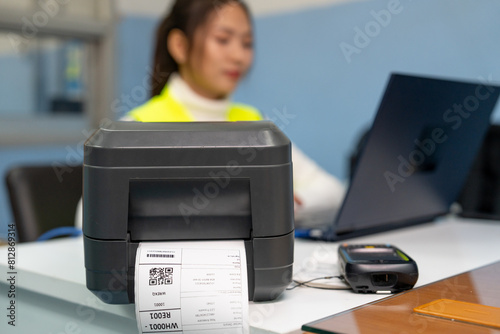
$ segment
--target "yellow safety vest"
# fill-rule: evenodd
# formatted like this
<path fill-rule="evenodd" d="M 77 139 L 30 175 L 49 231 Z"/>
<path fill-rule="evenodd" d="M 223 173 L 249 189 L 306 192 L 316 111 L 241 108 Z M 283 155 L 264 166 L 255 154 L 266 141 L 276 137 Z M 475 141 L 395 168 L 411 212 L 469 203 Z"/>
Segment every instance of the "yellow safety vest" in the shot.
<path fill-rule="evenodd" d="M 153 97 L 146 103 L 130 111 L 127 115 L 136 121 L 145 122 L 186 122 L 195 121 L 195 120 L 186 108 L 172 97 L 168 90 L 168 86 L 165 86 L 161 94 Z M 258 110 L 248 105 L 237 103 L 230 103 L 226 117 L 226 121 L 255 121 L 262 120 L 262 117 Z"/>

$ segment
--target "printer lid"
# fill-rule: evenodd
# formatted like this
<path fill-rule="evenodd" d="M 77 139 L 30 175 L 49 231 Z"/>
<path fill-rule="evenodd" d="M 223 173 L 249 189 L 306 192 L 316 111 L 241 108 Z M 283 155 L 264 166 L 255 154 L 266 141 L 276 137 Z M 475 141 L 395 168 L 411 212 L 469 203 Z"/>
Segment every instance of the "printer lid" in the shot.
<path fill-rule="evenodd" d="M 290 145 L 290 141 L 279 129 L 275 124 L 269 121 L 245 121 L 243 122 L 170 122 L 166 123 L 156 122 L 149 123 L 133 122 L 114 122 L 100 128 L 85 142 L 85 151 L 84 164 L 91 166 L 109 167 L 174 166 L 217 166 L 231 160 L 241 165 L 273 165 L 291 163 L 291 150 L 282 148 Z M 183 158 L 189 155 L 189 159 Z M 197 155 L 197 159 L 192 158 Z"/>

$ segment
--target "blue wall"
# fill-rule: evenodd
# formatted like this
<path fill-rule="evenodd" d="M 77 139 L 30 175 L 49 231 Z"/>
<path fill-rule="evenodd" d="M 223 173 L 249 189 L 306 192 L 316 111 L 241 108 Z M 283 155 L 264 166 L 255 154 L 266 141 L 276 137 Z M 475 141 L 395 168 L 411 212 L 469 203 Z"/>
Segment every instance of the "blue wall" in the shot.
<path fill-rule="evenodd" d="M 132 17 L 123 19 L 118 28 L 118 46 L 117 53 L 118 57 L 117 90 L 117 102 L 113 107 L 118 119 L 128 111 L 137 106 L 145 102 L 149 96 L 149 80 L 152 67 L 152 59 L 155 29 L 158 22 L 154 19 L 148 18 L 135 18 Z"/>

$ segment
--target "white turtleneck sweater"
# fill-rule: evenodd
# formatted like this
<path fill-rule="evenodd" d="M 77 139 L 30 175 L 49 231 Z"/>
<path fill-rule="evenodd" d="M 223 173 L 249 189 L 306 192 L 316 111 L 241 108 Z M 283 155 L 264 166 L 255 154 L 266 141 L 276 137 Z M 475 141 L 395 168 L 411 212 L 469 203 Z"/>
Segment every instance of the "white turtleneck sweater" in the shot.
<path fill-rule="evenodd" d="M 206 98 L 199 95 L 190 88 L 188 84 L 184 81 L 178 73 L 173 73 L 169 79 L 168 85 L 169 93 L 173 98 L 181 103 L 191 114 L 196 121 L 226 121 L 227 115 L 227 111 L 231 102 L 229 98 L 221 100 L 215 100 Z"/>
<path fill-rule="evenodd" d="M 227 111 L 231 103 L 230 99 L 228 98 L 220 100 L 215 100 L 203 97 L 193 91 L 185 81 L 181 77 L 178 73 L 171 74 L 167 83 L 169 94 L 177 101 L 182 104 L 195 120 L 203 122 L 206 121 L 227 121 Z M 133 121 L 134 119 L 126 115 L 120 120 L 127 121 Z"/>
<path fill-rule="evenodd" d="M 293 176 L 294 192 L 295 196 L 301 201 L 301 205 L 296 205 L 296 223 L 300 226 L 301 222 L 309 223 L 311 217 L 318 213 L 321 216 L 326 216 L 331 217 L 332 221 L 342 202 L 345 190 L 344 185 L 337 179 L 328 173 L 307 156 L 294 145 L 292 145 Z M 167 84 L 169 88 L 169 94 L 185 107 L 190 113 L 196 121 L 226 121 L 227 113 L 230 103 L 230 99 L 218 100 L 214 100 L 203 97 L 194 92 L 182 78 L 176 73 L 171 75 Z M 76 225 L 81 227 L 82 215 L 81 200 L 80 202 L 76 217 Z M 131 117 L 125 116 L 120 120 L 129 121 L 134 121 Z"/>

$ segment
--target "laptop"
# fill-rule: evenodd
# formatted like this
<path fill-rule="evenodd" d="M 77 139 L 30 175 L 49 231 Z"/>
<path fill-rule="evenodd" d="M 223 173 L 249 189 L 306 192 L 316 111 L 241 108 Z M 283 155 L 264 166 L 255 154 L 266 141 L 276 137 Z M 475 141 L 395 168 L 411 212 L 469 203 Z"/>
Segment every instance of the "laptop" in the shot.
<path fill-rule="evenodd" d="M 337 215 L 326 227 L 308 236 L 314 239 L 336 241 L 431 221 L 448 213 L 452 204 L 458 197 L 483 138 L 490 124 L 490 117 L 500 94 L 500 87 L 488 84 L 440 79 L 402 74 L 391 74 L 374 121 L 362 149 L 343 203 Z"/>

